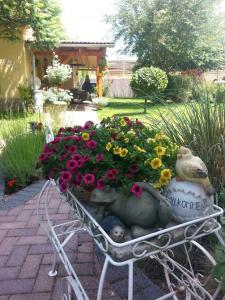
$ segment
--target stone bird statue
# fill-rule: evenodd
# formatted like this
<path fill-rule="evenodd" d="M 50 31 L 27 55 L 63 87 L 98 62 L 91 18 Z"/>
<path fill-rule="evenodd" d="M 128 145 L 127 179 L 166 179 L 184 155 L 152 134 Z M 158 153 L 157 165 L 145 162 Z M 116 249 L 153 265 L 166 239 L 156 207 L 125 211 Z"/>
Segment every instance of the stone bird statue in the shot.
<path fill-rule="evenodd" d="M 206 166 L 202 160 L 198 157 L 197 156 L 193 156 L 191 150 L 187 148 L 181 146 L 177 156 L 176 167 L 177 179 L 180 180 L 184 180 L 196 183 L 200 183 L 203 187 L 206 192 L 207 195 L 210 196 L 214 193 L 214 190 L 209 180 L 207 167 Z"/>

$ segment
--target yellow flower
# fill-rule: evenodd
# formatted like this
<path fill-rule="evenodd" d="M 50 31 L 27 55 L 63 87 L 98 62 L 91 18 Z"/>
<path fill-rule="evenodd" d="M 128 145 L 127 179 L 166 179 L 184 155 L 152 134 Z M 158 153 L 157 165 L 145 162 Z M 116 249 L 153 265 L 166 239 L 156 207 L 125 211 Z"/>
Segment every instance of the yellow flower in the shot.
<path fill-rule="evenodd" d="M 159 158 L 153 158 L 155 159 L 151 160 L 151 167 L 154 169 L 158 169 L 160 166 L 161 168 L 162 162 Z"/>
<path fill-rule="evenodd" d="M 127 155 L 128 151 L 126 148 L 122 148 L 120 153 L 120 157 L 125 157 Z"/>
<path fill-rule="evenodd" d="M 113 147 L 113 152 L 114 154 L 118 154 L 119 155 L 120 154 L 122 149 L 119 147 L 115 147 L 114 149 Z"/>
<path fill-rule="evenodd" d="M 170 180 L 171 178 L 171 170 L 169 169 L 163 169 L 161 172 L 161 178 L 163 179 Z"/>
<path fill-rule="evenodd" d="M 89 134 L 84 132 L 83 134 L 82 132 L 82 136 L 83 140 L 89 140 Z"/>
<path fill-rule="evenodd" d="M 166 148 L 165 148 L 161 146 L 157 146 L 155 149 L 158 156 L 161 156 L 165 154 Z"/>
<path fill-rule="evenodd" d="M 150 143 L 155 143 L 156 140 L 152 138 L 148 138 L 147 141 L 147 143 L 152 144 Z"/>
<path fill-rule="evenodd" d="M 168 184 L 169 180 L 168 180 L 164 178 L 160 177 L 159 182 L 162 186 L 164 186 Z"/>
<path fill-rule="evenodd" d="M 123 119 L 120 120 L 120 125 L 123 127 L 127 125 L 126 121 Z"/>
<path fill-rule="evenodd" d="M 138 151 L 143 153 L 146 152 L 144 149 L 136 145 L 134 145 L 134 148 Z"/>
<path fill-rule="evenodd" d="M 158 183 L 154 183 L 153 186 L 153 187 L 157 189 L 161 188 L 161 186 L 162 186 L 160 182 L 156 182 Z"/>
<path fill-rule="evenodd" d="M 109 151 L 111 149 L 112 145 L 109 141 L 106 146 L 106 150 Z"/>
<path fill-rule="evenodd" d="M 155 136 L 155 140 L 158 141 L 160 141 L 162 138 L 162 133 L 157 133 Z"/>
<path fill-rule="evenodd" d="M 129 143 L 129 138 L 125 138 L 124 141 L 125 143 Z"/>
<path fill-rule="evenodd" d="M 160 132 L 156 134 L 155 137 L 156 141 L 164 140 L 168 140 L 169 138 L 165 135 L 162 133 Z"/>

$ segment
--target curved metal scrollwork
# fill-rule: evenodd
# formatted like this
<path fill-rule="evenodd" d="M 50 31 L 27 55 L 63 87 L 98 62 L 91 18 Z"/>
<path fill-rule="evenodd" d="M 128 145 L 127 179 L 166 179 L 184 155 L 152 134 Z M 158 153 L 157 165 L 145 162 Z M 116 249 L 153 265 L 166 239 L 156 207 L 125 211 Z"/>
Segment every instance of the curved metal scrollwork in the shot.
<path fill-rule="evenodd" d="M 75 234 L 80 231 L 86 231 L 93 239 L 108 261 L 116 266 L 129 265 L 130 269 L 134 261 L 147 257 L 154 259 L 163 266 L 169 290 L 172 297 L 177 300 L 176 293 L 183 293 L 187 300 L 214 300 L 219 292 L 219 282 L 217 282 L 218 286 L 212 297 L 207 290 L 208 280 L 207 276 L 201 272 L 194 271 L 191 260 L 191 252 L 194 245 L 205 255 L 209 262 L 213 265 L 215 262 L 206 249 L 196 242 L 197 239 L 215 232 L 220 242 L 219 232 L 220 226 L 216 219 L 224 211 L 217 206 L 214 206 L 214 212 L 209 216 L 204 217 L 184 223 L 174 225 L 135 239 L 130 239 L 120 243 L 114 242 L 98 223 L 92 213 L 93 206 L 88 207 L 88 202 L 79 201 L 71 191 L 62 194 L 62 198 L 68 203 L 71 209 L 72 220 L 56 225 L 50 220 L 50 216 L 48 212 L 48 204 L 52 195 L 51 188 L 56 189 L 60 192 L 57 185 L 54 181 L 49 181 L 45 186 L 39 197 L 38 206 L 38 212 L 40 209 L 40 198 L 44 198 L 45 219 L 48 221 L 45 226 L 47 233 L 55 251 L 60 258 L 68 275 L 63 281 L 62 295 L 60 300 L 89 299 L 66 253 L 66 245 Z M 186 258 L 186 262 L 182 263 L 177 260 L 175 248 L 178 246 L 184 247 L 183 252 Z M 38 213 L 38 219 L 41 224 L 41 215 Z M 56 262 L 56 258 L 53 269 L 55 271 Z M 99 294 L 101 294 L 103 286 L 102 284 Z"/>

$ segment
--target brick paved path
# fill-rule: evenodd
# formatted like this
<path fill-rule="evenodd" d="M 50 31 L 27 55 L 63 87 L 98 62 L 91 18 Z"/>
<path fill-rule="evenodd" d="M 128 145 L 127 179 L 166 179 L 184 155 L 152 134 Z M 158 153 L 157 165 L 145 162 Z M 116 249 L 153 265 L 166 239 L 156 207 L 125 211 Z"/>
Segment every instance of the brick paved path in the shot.
<path fill-rule="evenodd" d="M 36 216 L 36 205 L 37 195 L 27 202 L 9 210 L 0 210 L 0 300 L 45 300 L 49 299 L 53 300 L 60 299 L 60 293 L 62 277 L 66 275 L 62 264 L 59 262 L 58 273 L 57 277 L 48 277 L 48 271 L 50 270 L 53 257 L 52 253 L 52 249 L 45 232 L 37 225 Z M 96 298 L 100 268 L 95 255 L 93 244 L 89 236 L 85 233 L 80 233 L 70 243 L 67 247 L 67 252 L 76 269 L 76 270 L 91 300 Z M 61 201 L 59 194 L 55 193 L 49 204 L 51 219 L 53 219 L 55 224 L 60 223 L 69 219 L 69 207 Z M 103 299 L 119 300 L 120 299 L 111 288 L 109 284 L 106 283 L 103 295 Z M 44 214 L 44 209 L 42 209 L 42 214 Z"/>

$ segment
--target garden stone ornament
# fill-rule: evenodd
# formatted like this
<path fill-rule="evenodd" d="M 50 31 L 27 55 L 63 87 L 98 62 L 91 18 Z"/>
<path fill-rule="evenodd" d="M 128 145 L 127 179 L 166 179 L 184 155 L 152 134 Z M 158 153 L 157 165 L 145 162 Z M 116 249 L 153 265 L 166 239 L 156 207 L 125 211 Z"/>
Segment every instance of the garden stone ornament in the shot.
<path fill-rule="evenodd" d="M 181 146 L 177 156 L 176 169 L 177 177 L 173 178 L 167 186 L 164 192 L 165 196 L 170 200 L 172 210 L 173 220 L 180 222 L 184 222 L 192 220 L 206 216 L 213 212 L 213 205 L 214 201 L 213 196 L 213 188 L 209 181 L 207 168 L 200 158 L 192 155 L 192 153 L 190 149 Z"/>
<path fill-rule="evenodd" d="M 141 197 L 137 197 L 133 195 L 129 196 L 125 195 L 122 189 L 111 189 L 110 192 L 103 191 L 96 189 L 92 192 L 90 201 L 95 203 L 109 205 L 110 213 L 114 215 L 120 219 L 122 223 L 126 225 L 129 228 L 136 225 L 146 229 L 151 228 L 158 226 L 164 226 L 170 221 L 171 217 L 171 210 L 170 205 L 165 196 L 164 196 L 158 191 L 153 188 L 150 184 L 142 182 L 136 183 L 143 188 Z"/>
<path fill-rule="evenodd" d="M 187 148 L 181 146 L 177 156 L 176 167 L 177 179 L 184 180 L 196 183 L 200 183 L 203 187 L 207 195 L 210 196 L 214 193 L 214 190 L 209 180 L 207 167 L 206 166 L 202 160 L 198 157 L 197 156 L 193 156 L 191 150 Z"/>

